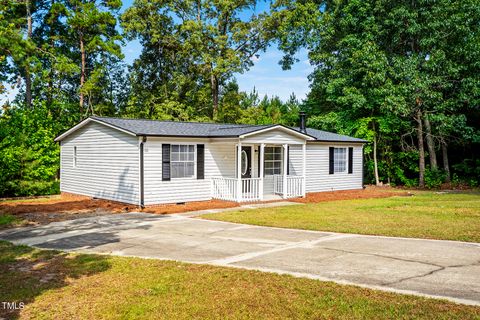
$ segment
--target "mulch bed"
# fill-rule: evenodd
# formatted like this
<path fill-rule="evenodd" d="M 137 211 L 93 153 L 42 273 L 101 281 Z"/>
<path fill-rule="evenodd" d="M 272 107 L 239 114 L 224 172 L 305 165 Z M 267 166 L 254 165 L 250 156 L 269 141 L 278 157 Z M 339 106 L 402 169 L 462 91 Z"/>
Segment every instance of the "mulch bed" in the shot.
<path fill-rule="evenodd" d="M 26 224 L 36 225 L 87 217 L 103 215 L 115 213 L 138 212 L 142 212 L 160 214 L 168 214 L 199 210 L 236 207 L 237 203 L 218 200 L 191 202 L 184 204 L 175 204 L 159 205 L 148 207 L 141 209 L 138 206 L 117 202 L 100 199 L 93 199 L 89 197 L 75 196 L 64 194 L 59 197 L 50 199 L 33 200 L 31 201 L 25 200 L 17 202 L 0 202 L 0 214 L 10 214 L 26 221 Z"/>

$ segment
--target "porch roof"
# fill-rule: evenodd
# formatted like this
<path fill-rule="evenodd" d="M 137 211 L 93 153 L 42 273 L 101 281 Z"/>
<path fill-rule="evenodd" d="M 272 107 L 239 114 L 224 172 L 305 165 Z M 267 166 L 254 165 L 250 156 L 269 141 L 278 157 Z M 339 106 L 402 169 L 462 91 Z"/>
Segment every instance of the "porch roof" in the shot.
<path fill-rule="evenodd" d="M 301 132 L 298 128 L 279 125 L 256 125 L 234 124 L 209 123 L 193 122 L 167 121 L 140 119 L 117 118 L 92 116 L 86 119 L 69 130 L 56 138 L 55 141 L 59 141 L 81 127 L 92 121 L 101 123 L 132 135 L 141 136 L 191 137 L 202 138 L 232 138 L 239 137 L 260 132 L 277 127 L 292 131 L 295 135 L 303 135 L 305 139 L 313 141 L 360 142 L 358 143 L 366 142 L 364 140 L 319 130 L 307 128 L 306 133 Z"/>

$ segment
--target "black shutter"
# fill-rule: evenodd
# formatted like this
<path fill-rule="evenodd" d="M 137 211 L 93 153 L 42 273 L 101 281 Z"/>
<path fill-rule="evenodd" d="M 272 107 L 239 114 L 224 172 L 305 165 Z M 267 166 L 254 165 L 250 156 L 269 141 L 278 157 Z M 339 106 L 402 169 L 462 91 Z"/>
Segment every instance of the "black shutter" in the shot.
<path fill-rule="evenodd" d="M 287 146 L 287 175 L 291 174 L 290 173 L 290 146 Z"/>
<path fill-rule="evenodd" d="M 348 150 L 348 173 L 351 174 L 353 173 L 353 147 L 349 147 Z"/>
<path fill-rule="evenodd" d="M 162 181 L 170 181 L 171 179 L 171 175 L 170 156 L 170 149 L 171 145 L 169 144 L 162 144 Z"/>
<path fill-rule="evenodd" d="M 329 174 L 334 174 L 334 147 L 329 147 Z"/>
<path fill-rule="evenodd" d="M 204 152 L 204 144 L 197 144 L 197 179 L 204 179 L 205 167 Z"/>

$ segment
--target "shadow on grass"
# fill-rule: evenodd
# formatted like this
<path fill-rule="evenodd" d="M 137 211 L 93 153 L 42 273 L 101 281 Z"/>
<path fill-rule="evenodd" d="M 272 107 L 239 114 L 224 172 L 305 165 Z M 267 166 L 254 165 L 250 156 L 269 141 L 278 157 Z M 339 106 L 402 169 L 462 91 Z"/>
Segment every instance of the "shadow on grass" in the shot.
<path fill-rule="evenodd" d="M 21 302 L 26 307 L 45 291 L 68 286 L 71 280 L 86 276 L 92 275 L 106 271 L 111 267 L 107 257 L 94 255 L 78 254 L 73 255 L 57 251 L 49 251 L 41 250 L 25 246 L 18 246 L 0 240 L 0 318 L 12 319 L 16 319 L 20 316 L 21 308 Z M 3 302 L 16 303 L 8 308 Z"/>

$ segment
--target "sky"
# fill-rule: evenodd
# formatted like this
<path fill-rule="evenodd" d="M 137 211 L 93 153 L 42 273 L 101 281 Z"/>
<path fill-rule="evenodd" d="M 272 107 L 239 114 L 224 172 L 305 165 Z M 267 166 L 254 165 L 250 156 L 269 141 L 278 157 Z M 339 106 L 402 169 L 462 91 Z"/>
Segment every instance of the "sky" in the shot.
<path fill-rule="evenodd" d="M 261 98 L 266 95 L 270 97 L 277 96 L 286 101 L 293 92 L 299 100 L 305 99 L 309 89 L 308 75 L 314 70 L 308 60 L 307 53 L 304 49 L 298 53 L 297 57 L 300 61 L 294 64 L 290 70 L 283 70 L 279 64 L 282 54 L 273 44 L 264 52 L 259 52 L 259 57 L 254 59 L 254 66 L 242 74 L 235 74 L 240 90 L 250 92 L 255 88 Z M 130 64 L 140 55 L 142 48 L 141 44 L 137 41 L 132 41 L 127 43 L 123 49 L 126 64 Z M 7 100 L 12 101 L 18 90 L 8 90 L 8 94 L 0 95 L 0 104 Z M 264 3 L 260 3 L 255 10 L 256 13 L 268 10 L 268 4 Z M 124 0 L 122 11 L 128 8 L 132 4 L 133 0 Z M 248 12 L 244 14 L 247 16 L 252 12 Z"/>
<path fill-rule="evenodd" d="M 240 90 L 250 92 L 255 88 L 261 98 L 266 95 L 271 96 L 278 96 L 284 101 L 288 99 L 293 92 L 299 100 L 304 99 L 309 90 L 308 74 L 312 73 L 313 69 L 309 62 L 306 50 L 299 51 L 297 57 L 300 61 L 293 65 L 291 69 L 283 71 L 279 63 L 283 53 L 271 45 L 264 53 L 260 53 L 259 57 L 253 60 L 255 65 L 242 74 L 235 74 Z M 131 64 L 139 55 L 142 49 L 141 45 L 136 40 L 127 44 L 124 49 L 125 62 Z"/>

